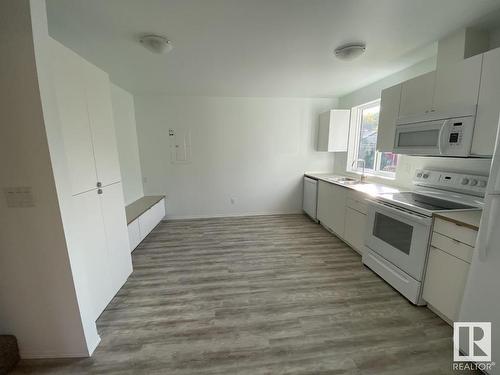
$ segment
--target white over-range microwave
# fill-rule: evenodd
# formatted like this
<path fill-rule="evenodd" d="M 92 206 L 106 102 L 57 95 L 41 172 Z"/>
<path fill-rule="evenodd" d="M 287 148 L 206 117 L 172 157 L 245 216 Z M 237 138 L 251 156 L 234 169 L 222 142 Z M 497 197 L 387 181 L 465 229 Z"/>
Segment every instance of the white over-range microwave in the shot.
<path fill-rule="evenodd" d="M 402 122 L 397 122 L 396 127 L 394 146 L 394 153 L 413 155 L 434 156 L 467 157 L 470 155 L 474 130 L 475 116 L 464 116 L 466 117 L 447 118 L 427 121 L 406 123 Z"/>

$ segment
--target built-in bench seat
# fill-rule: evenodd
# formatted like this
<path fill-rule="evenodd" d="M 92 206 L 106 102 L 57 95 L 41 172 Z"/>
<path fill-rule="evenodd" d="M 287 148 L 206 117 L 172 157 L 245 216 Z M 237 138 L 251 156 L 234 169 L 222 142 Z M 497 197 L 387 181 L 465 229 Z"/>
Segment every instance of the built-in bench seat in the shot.
<path fill-rule="evenodd" d="M 133 251 L 139 244 L 161 221 L 165 216 L 165 196 L 145 196 L 126 206 L 126 213 L 131 251 Z"/>

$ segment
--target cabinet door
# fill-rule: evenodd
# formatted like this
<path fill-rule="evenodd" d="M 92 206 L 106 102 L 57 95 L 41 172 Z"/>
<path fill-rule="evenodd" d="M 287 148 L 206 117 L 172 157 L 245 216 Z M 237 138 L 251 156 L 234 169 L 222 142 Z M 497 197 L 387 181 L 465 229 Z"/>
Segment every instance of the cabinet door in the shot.
<path fill-rule="evenodd" d="M 433 101 L 435 78 L 435 72 L 433 71 L 406 81 L 402 83 L 399 116 L 400 119 L 423 114 L 428 113 L 431 111 Z"/>
<path fill-rule="evenodd" d="M 95 159 L 95 165 L 98 180 L 104 186 L 120 181 L 121 179 L 113 116 L 112 107 L 109 78 L 107 74 L 96 67 L 87 62 L 84 62 L 85 70 L 86 90 L 86 94 Z"/>
<path fill-rule="evenodd" d="M 71 183 L 73 195 L 94 189 L 96 186 L 97 178 L 87 106 L 84 77 L 82 75 L 83 67 L 81 58 L 70 50 L 53 40 L 52 45 L 53 58 L 52 67 L 53 81 L 61 126 L 61 130 Z"/>
<path fill-rule="evenodd" d="M 320 114 L 319 119 L 318 144 L 318 151 L 337 152 L 342 152 L 347 151 L 350 119 L 350 110 L 333 110 Z"/>
<path fill-rule="evenodd" d="M 109 273 L 110 275 L 111 299 L 123 285 L 132 271 L 132 265 L 130 251 L 130 246 L 125 211 L 125 207 L 121 183 L 115 183 L 102 189 L 101 199 L 102 215 L 106 237 L 108 263 L 110 267 Z"/>
<path fill-rule="evenodd" d="M 142 239 L 140 233 L 139 220 L 137 219 L 129 224 L 128 225 L 128 231 L 130 246 L 130 251 L 132 252 L 140 243 Z"/>
<path fill-rule="evenodd" d="M 477 104 L 482 64 L 482 55 L 477 55 L 464 60 L 441 69 L 436 72 L 436 79 L 433 108 L 438 113 L 443 114 L 464 115 L 474 114 L 475 106 Z"/>
<path fill-rule="evenodd" d="M 392 152 L 394 147 L 395 129 L 397 118 L 398 120 L 401 95 L 401 91 L 402 85 L 401 84 L 384 89 L 381 94 L 381 101 L 379 119 L 377 139 L 377 150 L 383 152 Z"/>
<path fill-rule="evenodd" d="M 344 237 L 345 215 L 345 207 L 347 191 L 345 188 L 332 184 L 320 181 L 318 191 L 318 218 L 322 224 L 326 226 L 339 236 Z"/>
<path fill-rule="evenodd" d="M 456 321 L 458 317 L 459 312 L 469 268 L 469 264 L 436 248 L 431 246 L 424 285 L 423 298 L 431 305 L 447 318 L 451 321 Z"/>
<path fill-rule="evenodd" d="M 75 231 L 78 238 L 78 267 L 82 268 L 80 274 L 84 275 L 84 279 L 77 282 L 83 282 L 87 285 L 91 298 L 93 315 L 96 320 L 110 301 L 113 294 L 111 288 L 106 242 L 106 236 L 101 209 L 100 197 L 95 189 L 73 197 L 75 213 Z"/>
<path fill-rule="evenodd" d="M 352 247 L 356 251 L 361 254 L 363 253 L 365 232 L 366 224 L 366 215 L 363 214 L 351 208 L 347 207 L 346 209 L 345 226 L 345 239 Z"/>
<path fill-rule="evenodd" d="M 492 156 L 494 149 L 497 129 L 499 121 L 500 99 L 500 48 L 497 48 L 484 54 L 483 63 L 476 120 L 471 153 L 475 155 L 486 156 Z"/>

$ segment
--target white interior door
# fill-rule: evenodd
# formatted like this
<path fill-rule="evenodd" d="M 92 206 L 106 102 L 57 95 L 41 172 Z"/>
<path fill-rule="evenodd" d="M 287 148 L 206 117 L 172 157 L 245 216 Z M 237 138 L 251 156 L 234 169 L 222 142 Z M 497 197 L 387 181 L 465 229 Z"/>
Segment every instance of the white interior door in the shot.
<path fill-rule="evenodd" d="M 120 181 L 121 178 L 113 116 L 112 107 L 109 78 L 107 74 L 89 63 L 85 61 L 86 99 L 88 104 L 88 108 L 95 160 L 98 181 L 104 186 Z"/>
<path fill-rule="evenodd" d="M 53 54 L 52 71 L 57 103 L 61 125 L 61 129 L 71 182 L 73 195 L 96 188 L 97 179 L 91 133 L 88 114 L 84 80 L 82 76 L 83 67 L 81 58 L 77 55 L 54 40 L 52 46 Z"/>
<path fill-rule="evenodd" d="M 96 189 L 74 196 L 73 199 L 77 220 L 76 224 L 79 247 L 79 251 L 83 253 L 79 258 L 83 264 L 81 265 L 84 271 L 93 306 L 94 316 L 96 320 L 112 298 L 112 294 L 109 279 L 109 272 L 106 242 L 106 237 L 101 209 L 100 197 Z"/>
<path fill-rule="evenodd" d="M 132 264 L 130 252 L 130 245 L 126 220 L 122 187 L 122 183 L 117 183 L 104 187 L 100 196 L 101 200 L 102 215 L 107 247 L 107 255 L 110 266 L 109 274 L 110 274 L 111 297 L 114 296 L 123 285 L 132 271 Z"/>

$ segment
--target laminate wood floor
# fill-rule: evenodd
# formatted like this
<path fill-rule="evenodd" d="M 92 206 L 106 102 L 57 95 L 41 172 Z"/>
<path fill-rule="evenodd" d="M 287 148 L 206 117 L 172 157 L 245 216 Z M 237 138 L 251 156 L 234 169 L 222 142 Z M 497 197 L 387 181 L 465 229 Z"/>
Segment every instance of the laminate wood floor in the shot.
<path fill-rule="evenodd" d="M 426 308 L 413 306 L 371 271 L 363 266 L 359 255 L 336 237 L 301 214 L 162 222 L 133 253 L 134 272 L 97 322 L 102 341 L 92 358 L 73 360 L 23 360 L 14 373 L 87 374 L 377 374 L 451 374 L 452 353 L 451 328 Z"/>

